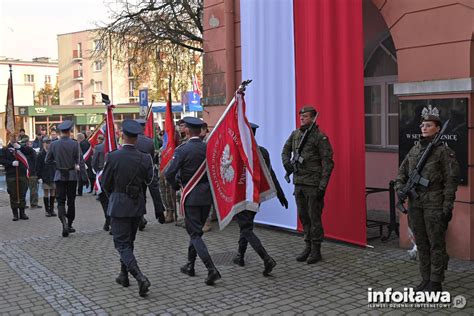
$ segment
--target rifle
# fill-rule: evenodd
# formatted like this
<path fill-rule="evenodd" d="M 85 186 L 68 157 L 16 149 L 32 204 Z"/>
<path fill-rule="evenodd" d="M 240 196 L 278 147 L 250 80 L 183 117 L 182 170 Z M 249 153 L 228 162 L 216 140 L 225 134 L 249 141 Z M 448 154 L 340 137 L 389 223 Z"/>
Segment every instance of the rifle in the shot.
<path fill-rule="evenodd" d="M 419 184 L 420 185 L 426 188 L 429 186 L 430 182 L 428 179 L 422 177 L 421 174 L 425 164 L 431 153 L 435 145 L 439 142 L 447 127 L 449 120 L 447 120 L 443 125 L 441 130 L 435 137 L 428 145 L 424 151 L 413 171 L 410 173 L 408 181 L 405 184 L 399 191 L 404 195 L 408 196 L 413 199 L 417 199 L 418 195 L 415 190 Z M 404 206 L 405 199 L 399 199 L 397 203 L 397 208 L 404 214 L 408 213 Z"/>
<path fill-rule="evenodd" d="M 301 155 L 302 150 L 308 138 L 310 133 L 314 127 L 316 122 L 316 120 L 319 114 L 319 112 L 317 112 L 315 118 L 313 122 L 310 126 L 304 133 L 290 161 L 291 165 L 292 165 L 293 169 L 292 171 L 287 171 L 284 177 L 287 183 L 290 183 L 290 175 L 296 173 L 298 170 L 298 164 L 303 164 L 304 160 L 304 159 Z"/>

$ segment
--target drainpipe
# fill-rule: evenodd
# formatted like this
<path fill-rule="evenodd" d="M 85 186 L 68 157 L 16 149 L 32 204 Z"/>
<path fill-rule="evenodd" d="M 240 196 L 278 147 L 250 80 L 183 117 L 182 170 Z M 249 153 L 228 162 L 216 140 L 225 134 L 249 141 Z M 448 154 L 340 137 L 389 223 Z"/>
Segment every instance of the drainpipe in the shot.
<path fill-rule="evenodd" d="M 226 88 L 226 105 L 229 104 L 233 97 L 236 89 L 235 80 L 235 30 L 234 32 L 235 25 L 234 4 L 234 0 L 225 0 L 224 5 L 225 5 L 224 10 L 225 25 L 226 29 L 225 32 L 226 38 L 225 42 L 226 62 L 225 76 Z"/>

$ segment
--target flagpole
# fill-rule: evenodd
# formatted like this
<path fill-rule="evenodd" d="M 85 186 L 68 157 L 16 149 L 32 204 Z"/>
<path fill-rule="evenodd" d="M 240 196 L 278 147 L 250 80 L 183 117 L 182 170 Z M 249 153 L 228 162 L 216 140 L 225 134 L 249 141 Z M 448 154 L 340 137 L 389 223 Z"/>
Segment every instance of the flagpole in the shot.
<path fill-rule="evenodd" d="M 211 135 L 213 134 L 216 129 L 215 127 L 217 127 L 225 117 L 227 113 L 235 102 L 235 94 L 234 95 L 234 96 L 230 102 L 226 109 L 213 129 L 206 139 L 210 139 Z M 244 81 L 243 81 L 235 93 L 243 92 L 245 91 L 246 87 L 252 80 L 246 80 Z"/>
<path fill-rule="evenodd" d="M 13 86 L 12 69 L 12 65 L 10 64 L 9 63 L 10 81 L 11 87 L 9 87 L 11 91 L 11 95 L 13 115 L 13 127 L 15 124 L 14 109 L 14 105 Z M 19 185 L 19 166 L 15 166 L 16 174 L 16 188 L 17 204 L 21 203 L 20 202 Z M 15 131 L 14 129 L 13 133 L 16 139 Z M 7 135 L 8 137 L 11 135 Z M 7 131 L 8 133 L 8 128 Z M 16 160 L 16 155 L 15 158 Z"/>

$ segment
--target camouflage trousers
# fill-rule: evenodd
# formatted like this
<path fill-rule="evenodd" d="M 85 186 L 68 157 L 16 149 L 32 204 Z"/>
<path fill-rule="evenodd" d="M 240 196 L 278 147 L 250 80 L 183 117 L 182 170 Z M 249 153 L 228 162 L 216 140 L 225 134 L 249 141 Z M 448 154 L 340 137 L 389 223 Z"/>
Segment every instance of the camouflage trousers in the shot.
<path fill-rule="evenodd" d="M 176 195 L 175 191 L 171 188 L 171 186 L 166 180 L 164 176 L 165 175 L 160 175 L 159 180 L 159 186 L 162 202 L 165 209 L 165 211 L 170 212 L 168 211 L 174 212 L 174 211 L 176 207 Z"/>
<path fill-rule="evenodd" d="M 30 200 L 30 206 L 37 206 L 38 204 L 38 177 L 36 176 L 30 176 L 29 179 L 29 186 L 30 194 L 29 192 Z"/>
<path fill-rule="evenodd" d="M 17 184 L 16 177 L 6 177 L 7 190 L 10 198 L 10 204 L 12 209 L 17 208 L 25 209 L 26 204 L 25 200 L 28 187 L 28 179 L 23 176 L 19 176 L 18 181 L 18 189 L 19 197 L 17 194 Z"/>
<path fill-rule="evenodd" d="M 434 282 L 444 282 L 444 272 L 449 258 L 446 251 L 445 237 L 448 224 L 443 218 L 442 212 L 442 208 L 429 208 L 416 205 L 410 205 L 408 212 L 408 218 L 409 224 L 414 234 L 419 257 L 419 268 L 423 280 L 430 280 Z"/>
<path fill-rule="evenodd" d="M 294 193 L 298 212 L 298 216 L 303 226 L 305 242 L 315 244 L 321 244 L 324 238 L 324 232 L 321 217 L 324 204 L 324 199 L 317 199 L 317 190 L 315 186 L 295 185 L 295 189 Z"/>

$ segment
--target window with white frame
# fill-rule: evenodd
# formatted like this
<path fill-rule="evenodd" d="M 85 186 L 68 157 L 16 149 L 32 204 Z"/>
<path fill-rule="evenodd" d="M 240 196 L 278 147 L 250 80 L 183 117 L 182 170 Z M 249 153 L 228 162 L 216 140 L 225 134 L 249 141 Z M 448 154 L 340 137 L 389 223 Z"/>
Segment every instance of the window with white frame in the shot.
<path fill-rule="evenodd" d="M 49 75 L 45 75 L 45 83 L 51 83 L 51 76 Z"/>
<path fill-rule="evenodd" d="M 101 51 L 103 48 L 102 41 L 98 40 L 94 40 L 93 43 L 93 50 L 96 51 Z"/>
<path fill-rule="evenodd" d="M 94 92 L 102 92 L 102 81 L 95 81 L 94 84 Z"/>
<path fill-rule="evenodd" d="M 25 83 L 34 83 L 34 75 L 32 74 L 26 74 L 25 73 L 24 78 Z"/>
<path fill-rule="evenodd" d="M 102 69 L 102 62 L 100 61 L 95 61 L 94 64 L 94 71 L 101 71 Z"/>
<path fill-rule="evenodd" d="M 398 97 L 394 95 L 394 85 L 398 80 L 398 68 L 397 63 L 396 50 L 391 37 L 389 36 L 379 43 L 367 60 L 364 69 L 364 78 L 365 128 L 365 143 L 367 148 L 388 149 L 398 149 L 398 119 L 399 104 Z"/>

